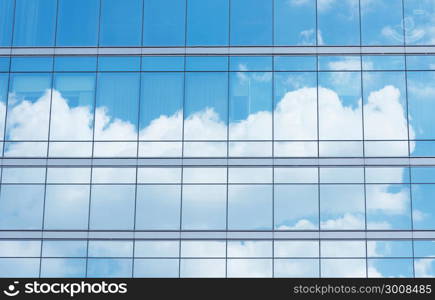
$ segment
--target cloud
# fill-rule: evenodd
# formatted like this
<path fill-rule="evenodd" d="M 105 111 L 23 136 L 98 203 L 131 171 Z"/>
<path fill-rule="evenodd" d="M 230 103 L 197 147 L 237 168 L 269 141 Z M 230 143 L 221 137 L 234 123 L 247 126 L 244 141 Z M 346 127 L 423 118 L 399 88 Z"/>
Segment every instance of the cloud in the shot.
<path fill-rule="evenodd" d="M 417 277 L 435 277 L 435 259 L 417 259 L 414 261 L 415 275 Z"/>
<path fill-rule="evenodd" d="M 326 230 L 336 230 L 341 228 L 345 228 L 346 230 L 350 230 L 354 229 L 358 230 L 362 230 L 365 228 L 364 223 L 365 225 L 364 216 L 360 214 L 356 215 L 351 213 L 345 213 L 342 217 L 335 219 L 329 219 L 325 221 L 321 222 L 321 229 Z"/>
<path fill-rule="evenodd" d="M 321 111 L 327 112 L 329 118 L 321 123 L 328 130 L 350 136 L 355 132 L 351 129 L 361 122 L 363 108 L 366 121 L 365 131 L 369 138 L 380 139 L 385 137 L 406 138 L 402 133 L 407 131 L 405 110 L 400 101 L 400 90 L 393 86 L 388 85 L 369 94 L 367 103 L 353 107 L 344 105 L 336 91 L 323 87 L 316 88 L 303 86 L 287 92 L 277 104 L 274 112 L 266 111 L 258 111 L 239 121 L 226 125 L 212 108 L 207 107 L 188 116 L 184 119 L 185 139 L 198 140 L 205 135 L 225 140 L 228 129 L 235 139 L 249 139 L 260 135 L 267 136 L 273 118 L 275 122 L 275 137 L 282 139 L 317 139 L 317 94 L 321 99 Z M 51 137 L 60 140 L 76 140 L 89 139 L 93 134 L 92 124 L 94 123 L 91 107 L 85 106 L 72 107 L 61 93 L 55 90 L 48 90 L 35 102 L 16 99 L 10 94 L 14 106 L 8 111 L 8 137 L 12 139 L 46 139 L 48 132 L 49 107 L 50 101 L 54 112 L 51 119 Z M 97 107 L 95 114 L 95 135 L 102 140 L 136 140 L 138 136 L 145 140 L 166 140 L 181 137 L 182 112 L 178 111 L 171 115 L 162 115 L 152 121 L 145 127 L 139 129 L 129 121 L 112 117 L 106 107 Z M 359 207 L 359 200 L 355 200 L 355 190 L 350 189 L 346 193 L 347 197 L 344 205 L 340 203 L 331 206 L 331 215 L 321 221 L 321 229 L 365 229 L 363 212 Z M 386 184 L 372 189 L 372 198 L 376 199 L 370 209 L 384 212 L 385 214 L 398 215 L 406 213 L 409 199 L 404 192 L 391 192 Z M 231 204 L 248 204 L 254 207 L 270 206 L 265 193 L 260 193 L 256 190 L 241 190 L 233 189 Z M 270 263 L 266 262 L 254 265 L 247 261 L 240 260 L 230 263 L 230 270 L 237 268 L 239 275 L 248 274 L 261 276 L 269 274 Z M 192 156 L 214 155 L 225 156 L 226 146 L 208 142 L 202 142 L 184 150 Z M 303 214 L 291 220 L 291 224 L 282 224 L 279 229 L 297 230 L 302 229 L 316 230 L 316 225 Z M 35 144 L 17 142 L 6 148 L 6 154 L 10 156 L 28 155 L 35 152 Z M 116 156 L 132 151 L 136 151 L 137 143 L 122 143 L 117 146 L 106 144 L 101 153 Z M 246 214 L 246 210 L 240 209 L 232 217 L 255 228 L 265 226 L 264 221 L 251 214 Z M 178 153 L 174 147 L 164 147 L 162 142 L 148 145 L 147 152 L 157 156 Z M 66 197 L 64 189 L 62 194 L 57 195 L 59 210 L 74 212 L 69 204 L 74 202 L 74 197 L 83 193 L 75 192 Z M 356 264 L 349 274 L 337 264 L 325 263 L 329 269 L 336 268 L 333 274 L 352 276 L 364 275 L 359 262 L 350 261 Z M 232 148 L 233 154 L 239 156 L 265 153 L 265 148 L 242 145 Z M 26 218 L 31 207 L 33 216 L 35 211 L 41 211 L 43 206 L 26 204 L 20 208 L 14 207 L 13 214 Z M 56 150 L 61 154 L 74 157 L 81 154 L 83 150 L 66 145 Z M 132 224 L 133 216 L 129 210 L 125 215 L 120 208 L 117 212 L 117 222 Z M 118 178 L 117 169 L 107 169 L 101 178 L 108 181 Z M 308 149 L 303 146 L 296 151 L 290 145 L 283 145 L 284 153 L 297 155 Z M 342 150 L 327 145 L 324 150 L 325 155 L 339 155 Z M 118 194 L 111 192 L 110 195 L 101 193 L 107 199 L 121 199 L 125 196 L 122 192 Z M 393 156 L 399 151 L 392 145 L 383 150 Z M 191 201 L 199 203 L 204 200 L 201 195 L 191 194 Z M 384 176 L 395 179 L 402 173 L 393 171 Z M 384 228 L 389 228 L 390 224 L 386 220 L 375 225 Z M 270 221 L 269 211 L 261 210 L 259 213 Z M 202 208 L 211 214 L 215 212 L 213 206 L 207 207 Z M 114 207 L 124 207 L 125 203 L 119 200 Z M 200 223 L 207 229 L 207 220 L 201 219 Z M 168 175 L 155 172 L 154 178 Z M 410 138 L 414 137 L 413 127 L 410 127 Z M 0 104 L 0 113 L 5 110 L 4 104 Z M 249 80 L 263 80 L 259 76 Z M 333 202 L 331 197 L 322 200 Z M 107 219 L 107 215 L 95 216 L 99 217 Z M 372 268 L 369 273 L 377 274 Z M 248 80 L 245 76 L 239 80 Z M 295 266 L 289 262 L 288 266 Z M 131 218 L 126 221 L 122 218 Z"/>

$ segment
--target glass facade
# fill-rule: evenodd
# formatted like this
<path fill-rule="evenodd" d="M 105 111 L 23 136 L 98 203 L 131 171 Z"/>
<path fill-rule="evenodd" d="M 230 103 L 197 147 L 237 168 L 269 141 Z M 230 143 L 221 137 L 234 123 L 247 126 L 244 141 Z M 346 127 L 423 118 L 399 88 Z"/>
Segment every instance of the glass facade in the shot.
<path fill-rule="evenodd" d="M 0 152 L 2 160 L 0 179 L 0 277 L 435 277 L 435 89 L 435 35 L 432 29 L 435 0 L 345 0 L 341 1 L 299 0 L 4 0 L 0 4 Z"/>

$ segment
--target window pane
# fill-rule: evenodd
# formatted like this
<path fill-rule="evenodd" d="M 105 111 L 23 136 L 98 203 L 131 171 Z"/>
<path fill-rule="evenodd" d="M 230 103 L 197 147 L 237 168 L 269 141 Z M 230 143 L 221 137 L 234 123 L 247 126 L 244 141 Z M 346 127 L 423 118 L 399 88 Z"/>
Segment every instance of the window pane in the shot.
<path fill-rule="evenodd" d="M 272 217 L 272 186 L 266 185 L 240 185 L 234 186 L 228 186 L 228 228 L 231 230 L 270 230 L 273 222 Z"/>
<path fill-rule="evenodd" d="M 133 253 L 133 241 L 88 241 L 88 256 L 91 257 L 131 257 Z"/>
<path fill-rule="evenodd" d="M 275 16 L 274 17 L 275 26 L 274 27 L 275 45 L 279 46 L 288 45 L 316 45 L 316 0 L 308 0 L 304 1 L 292 0 L 275 0 L 274 12 Z"/>
<path fill-rule="evenodd" d="M 98 78 L 96 109 L 95 132 L 95 139 L 100 140 L 137 140 L 137 128 L 139 97 L 139 85 L 140 79 L 138 73 L 99 73 Z"/>
<path fill-rule="evenodd" d="M 414 134 L 416 139 L 435 139 L 435 125 L 433 121 L 433 116 L 431 113 L 435 108 L 434 94 L 427 89 L 435 79 L 435 72 L 408 72 L 407 76 L 408 90 L 409 126 L 410 133 Z"/>
<path fill-rule="evenodd" d="M 23 277 L 28 277 L 26 278 L 34 277 L 39 277 L 39 272 L 40 258 L 0 258 L 0 277 L 6 278 Z"/>
<path fill-rule="evenodd" d="M 364 183 L 364 169 L 356 167 L 342 167 L 338 168 L 332 167 L 325 167 L 320 169 L 320 182 L 323 183 Z"/>
<path fill-rule="evenodd" d="M 366 245 L 365 241 L 321 241 L 320 246 L 321 244 L 321 249 L 320 249 L 322 257 L 366 257 Z"/>
<path fill-rule="evenodd" d="M 181 182 L 181 168 L 172 168 L 168 167 L 158 168 L 146 167 L 148 168 L 138 168 L 137 179 L 138 183 L 177 183 Z"/>
<path fill-rule="evenodd" d="M 267 277 L 272 277 L 272 259 L 231 259 L 227 261 L 228 277 L 241 277 L 245 278 L 252 277 L 258 277 L 262 278 Z"/>
<path fill-rule="evenodd" d="M 274 241 L 274 256 L 277 257 L 319 257 L 319 241 Z"/>
<path fill-rule="evenodd" d="M 98 26 L 97 22 L 99 18 L 99 0 L 76 0 L 72 1 L 66 0 L 59 0 L 58 5 L 58 14 L 57 18 L 58 22 L 57 27 L 57 35 L 56 42 L 57 46 L 93 46 L 97 45 L 97 34 Z"/>
<path fill-rule="evenodd" d="M 207 73 L 198 72 L 196 73 L 186 73 L 185 115 L 184 130 L 184 138 L 188 140 L 219 139 L 226 139 L 227 135 L 228 105 L 227 97 L 228 91 L 228 76 L 226 72 L 214 73 L 213 72 Z"/>
<path fill-rule="evenodd" d="M 99 38 L 100 46 L 140 46 L 141 42 L 143 1 L 141 0 L 120 1 L 116 0 L 101 0 L 101 7 L 100 37 Z"/>
<path fill-rule="evenodd" d="M 416 230 L 435 230 L 435 203 L 433 199 L 435 199 L 435 185 L 431 184 L 413 184 L 412 187 L 413 214 L 413 228 Z"/>
<path fill-rule="evenodd" d="M 53 46 L 54 42 L 54 38 L 57 0 L 35 0 L 31 1 L 23 0 L 16 0 L 14 31 L 14 46 Z"/>
<path fill-rule="evenodd" d="M 366 185 L 367 225 L 367 229 L 372 230 L 390 229 L 399 230 L 404 230 L 411 229 L 411 216 L 410 193 L 409 185 L 402 184 L 398 185 L 381 185 L 383 184 L 373 185 Z"/>
<path fill-rule="evenodd" d="M 367 256 L 370 257 L 413 257 L 413 248 L 412 241 L 380 241 L 367 241 Z"/>
<path fill-rule="evenodd" d="M 323 72 L 319 74 L 319 121 L 320 139 L 343 140 L 362 140 L 362 120 L 361 97 L 361 76 L 359 72 Z"/>
<path fill-rule="evenodd" d="M 397 278 L 402 277 L 406 277 L 408 278 L 413 277 L 413 264 L 411 259 L 368 259 L 368 277 L 395 277 Z"/>
<path fill-rule="evenodd" d="M 72 241 L 66 240 L 44 240 L 43 244 L 42 253 L 42 257 L 86 257 L 87 249 L 87 240 L 76 240 Z"/>
<path fill-rule="evenodd" d="M 134 262 L 134 277 L 150 277 L 154 278 L 169 277 L 178 277 L 179 271 L 179 259 L 136 259 Z"/>
<path fill-rule="evenodd" d="M 228 257 L 272 257 L 272 241 L 228 241 L 227 252 Z"/>
<path fill-rule="evenodd" d="M 144 0 L 144 17 L 143 40 L 143 45 L 148 46 L 184 46 L 185 42 L 185 6 L 186 4 L 184 0 Z"/>
<path fill-rule="evenodd" d="M 134 221 L 135 186 L 127 185 L 115 185 L 111 186 L 100 185 L 92 187 L 90 222 L 90 228 L 96 230 L 129 230 L 133 229 Z"/>
<path fill-rule="evenodd" d="M 375 1 L 365 0 L 361 0 L 361 9 L 362 45 L 403 45 L 402 9 L 402 0 L 381 0 Z"/>
<path fill-rule="evenodd" d="M 86 276 L 86 259 L 54 259 L 51 258 L 47 259 L 41 259 L 41 277 L 51 277 L 74 278 L 82 278 Z"/>
<path fill-rule="evenodd" d="M 194 230 L 209 230 L 211 229 L 222 230 L 226 228 L 226 192 L 227 194 L 226 186 L 212 186 L 203 185 L 199 186 L 183 186 L 182 225 L 183 229 Z"/>
<path fill-rule="evenodd" d="M 362 277 L 366 277 L 366 259 L 321 259 L 321 277 L 331 277 L 338 278 L 343 277 L 341 278 L 352 277 L 357 278 Z"/>
<path fill-rule="evenodd" d="M 302 278 L 312 278 L 319 277 L 319 259 L 274 259 L 274 277 L 282 277 L 287 278 L 291 277 Z"/>
<path fill-rule="evenodd" d="M 144 241 L 136 240 L 134 244 L 135 248 L 135 257 L 179 257 L 179 241 Z"/>
<path fill-rule="evenodd" d="M 155 73 L 142 73 L 140 111 L 140 140 L 181 140 L 182 136 L 183 120 L 183 112 L 182 108 L 183 104 L 184 77 L 182 73 L 157 72 Z"/>
<path fill-rule="evenodd" d="M 435 260 L 431 259 L 415 259 L 414 262 L 415 277 L 425 277 L 423 278 L 431 277 L 435 277 Z"/>
<path fill-rule="evenodd" d="M 93 135 L 93 118 L 94 108 L 95 86 L 95 74 L 83 73 L 57 73 L 54 79 L 54 91 L 52 96 L 51 113 L 50 140 L 91 140 Z"/>
<path fill-rule="evenodd" d="M 0 240 L 0 257 L 39 257 L 41 253 L 41 241 L 13 240 Z"/>
<path fill-rule="evenodd" d="M 11 44 L 12 26 L 13 24 L 14 0 L 5 0 L 0 2 L 0 46 L 10 46 Z"/>
<path fill-rule="evenodd" d="M 112 278 L 123 277 L 127 278 L 132 276 L 132 259 L 88 259 L 87 269 L 87 273 L 88 277 L 93 278 Z"/>
<path fill-rule="evenodd" d="M 228 61 L 230 57 L 222 56 L 186 56 L 186 71 L 228 71 Z"/>
<path fill-rule="evenodd" d="M 227 181 L 227 168 L 205 168 L 202 167 L 198 168 L 183 168 L 183 183 L 221 183 L 225 184 Z"/>
<path fill-rule="evenodd" d="M 95 71 L 97 63 L 97 57 L 93 56 L 56 56 L 54 59 L 54 70 L 57 71 Z"/>
<path fill-rule="evenodd" d="M 277 183 L 318 183 L 318 168 L 303 168 L 291 167 L 287 168 L 283 167 L 274 167 L 274 182 Z"/>
<path fill-rule="evenodd" d="M 2 183 L 45 183 L 45 168 L 25 168 L 21 167 L 19 168 L 3 168 L 2 175 Z"/>
<path fill-rule="evenodd" d="M 182 241 L 181 248 L 181 256 L 184 257 L 225 257 L 226 253 L 226 241 Z"/>
<path fill-rule="evenodd" d="M 181 197 L 180 186 L 158 185 L 143 185 L 137 187 L 136 222 L 136 229 L 141 230 L 150 230 L 154 229 L 165 230 L 177 230 L 180 226 L 180 201 Z"/>
<path fill-rule="evenodd" d="M 317 1 L 318 21 L 318 45 L 360 45 L 359 12 L 359 0 L 343 0 L 338 2 L 334 1 Z"/>
<path fill-rule="evenodd" d="M 233 0 L 231 3 L 231 45 L 272 45 L 272 1 L 266 0 Z"/>
<path fill-rule="evenodd" d="M 50 185 L 46 187 L 44 226 L 45 229 L 56 229 L 63 230 L 67 229 L 84 230 L 88 228 L 89 189 L 88 185 L 79 186 L 81 185 L 74 186 L 62 185 Z"/>
<path fill-rule="evenodd" d="M 264 72 L 238 72 L 230 74 L 230 139 L 239 140 L 268 139 L 272 139 L 272 74 Z M 243 70 L 245 68 L 243 64 L 238 66 Z"/>
<path fill-rule="evenodd" d="M 188 18 L 187 31 L 187 44 L 190 46 L 202 45 L 200 46 L 215 45 L 228 45 L 229 16 L 228 18 L 229 10 L 229 0 L 210 0 L 206 1 L 200 0 L 189 0 L 187 14 Z"/>
<path fill-rule="evenodd" d="M 321 220 L 320 228 L 324 230 L 361 230 L 365 229 L 364 210 L 365 212 L 364 185 L 320 185 L 320 200 Z"/>
<path fill-rule="evenodd" d="M 434 34 L 431 29 L 435 24 L 433 17 L 432 17 L 435 11 L 435 2 L 428 0 L 404 0 L 404 14 L 405 20 L 408 20 L 407 26 L 405 27 L 406 43 L 410 45 L 434 45 Z"/>
<path fill-rule="evenodd" d="M 246 168 L 229 168 L 229 183 L 272 183 L 272 168 L 254 168 L 248 167 Z"/>
<path fill-rule="evenodd" d="M 225 259 L 181 259 L 181 265 L 180 276 L 185 278 L 190 277 L 196 278 L 201 277 L 213 277 L 211 278 L 225 277 Z"/>
<path fill-rule="evenodd" d="M 53 57 L 41 57 L 36 56 L 32 57 L 11 57 L 11 72 L 25 72 L 29 71 L 44 72 L 51 72 L 53 64 Z"/>
<path fill-rule="evenodd" d="M 405 77 L 403 72 L 363 72 L 364 98 L 364 131 L 366 139 L 407 139 L 408 135 L 407 125 L 406 110 Z M 394 149 L 390 152 L 394 153 Z M 385 120 L 389 120 L 387 123 Z"/>
<path fill-rule="evenodd" d="M 274 216 L 275 228 L 277 230 L 318 230 L 319 224 L 319 214 L 318 187 L 315 185 L 276 185 L 275 188 L 274 198 L 275 212 Z"/>
<path fill-rule="evenodd" d="M 313 140 L 317 139 L 317 80 L 316 73 L 301 72 L 295 73 L 289 73 L 284 72 L 275 74 L 274 78 L 275 92 L 274 131 L 274 139 L 285 139 Z"/>
<path fill-rule="evenodd" d="M 40 185 L 3 185 L 0 198 L 0 229 L 7 230 L 11 230 L 18 229 L 22 230 L 29 229 L 42 229 L 43 202 L 44 200 L 44 186 Z"/>
<path fill-rule="evenodd" d="M 141 60 L 139 56 L 98 56 L 98 71 L 140 71 L 140 62 Z"/>
<path fill-rule="evenodd" d="M 51 95 L 50 89 L 51 85 L 51 74 L 32 74 L 11 74 L 8 104 L 7 121 L 6 138 L 12 140 L 47 140 L 48 134 L 49 111 L 50 107 Z"/>

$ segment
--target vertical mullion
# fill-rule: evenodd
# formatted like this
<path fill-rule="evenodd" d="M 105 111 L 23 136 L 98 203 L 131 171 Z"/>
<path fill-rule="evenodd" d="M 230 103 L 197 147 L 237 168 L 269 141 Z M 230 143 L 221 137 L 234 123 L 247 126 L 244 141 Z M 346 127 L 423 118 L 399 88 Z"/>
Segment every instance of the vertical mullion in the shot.
<path fill-rule="evenodd" d="M 54 55 L 51 59 L 52 64 L 51 73 L 50 101 L 49 107 L 48 118 L 48 126 L 47 139 L 46 156 L 45 177 L 43 198 L 42 219 L 42 232 L 41 243 L 40 256 L 39 273 L 39 277 L 41 277 L 42 259 L 42 249 L 44 240 L 43 236 L 44 232 L 45 214 L 46 194 L 47 190 L 47 182 L 48 164 L 50 140 L 51 119 L 52 103 L 54 84 Z M 60 0 L 56 0 L 56 16 L 55 20 L 54 41 L 54 45 L 56 45 L 57 33 L 57 25 L 59 5 Z"/>
<path fill-rule="evenodd" d="M 135 258 L 136 232 L 136 227 L 137 205 L 137 199 L 138 177 L 138 168 L 139 150 L 140 116 L 141 109 L 142 83 L 142 56 L 140 56 L 139 71 L 139 90 L 137 111 L 137 129 L 136 152 L 136 161 L 135 184 L 135 191 L 134 210 L 133 237 L 132 246 L 133 244 L 132 258 L 131 277 L 134 278 Z M 141 45 L 143 45 L 143 41 L 144 15 L 144 1 L 147 0 L 142 0 L 142 7 L 141 12 L 142 10 L 141 37 Z"/>
<path fill-rule="evenodd" d="M 88 219 L 87 241 L 86 254 L 86 264 L 85 277 L 88 277 L 89 253 L 89 240 L 90 236 L 89 234 L 90 228 L 90 224 L 92 192 L 93 163 L 95 146 L 95 115 L 97 102 L 98 80 L 99 56 L 97 53 L 96 59 L 97 59 L 96 63 L 94 93 L 93 117 L 92 124 L 93 128 L 92 129 L 92 137 L 91 158 L 90 173 L 89 184 Z M 100 46 L 100 36 L 101 20 L 102 6 L 103 0 L 99 0 L 99 6 L 98 29 L 98 36 L 97 45 Z"/>

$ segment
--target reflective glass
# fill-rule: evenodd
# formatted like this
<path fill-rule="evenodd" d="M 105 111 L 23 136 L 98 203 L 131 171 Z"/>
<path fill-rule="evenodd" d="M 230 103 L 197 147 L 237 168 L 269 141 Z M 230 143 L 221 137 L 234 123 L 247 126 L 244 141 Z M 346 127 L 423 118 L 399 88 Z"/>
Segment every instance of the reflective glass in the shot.
<path fill-rule="evenodd" d="M 185 21 L 186 1 L 174 0 L 144 0 L 143 43 L 144 46 L 184 46 L 185 42 Z"/>
<path fill-rule="evenodd" d="M 359 2 L 358 0 L 343 0 L 341 1 L 317 1 L 318 28 L 317 39 L 317 45 L 360 45 Z"/>
<path fill-rule="evenodd" d="M 90 216 L 90 229 L 99 230 L 131 230 L 134 226 L 134 215 L 135 193 L 135 187 L 128 185 L 93 185 L 91 193 Z"/>
<path fill-rule="evenodd" d="M 271 73 L 253 72 L 238 72 L 230 74 L 230 102 L 229 106 L 230 110 L 230 127 L 229 138 L 234 140 L 267 139 L 271 139 L 272 135 L 272 77 Z"/>
<path fill-rule="evenodd" d="M 404 33 L 402 17 L 402 0 L 379 0 L 375 1 L 367 0 L 361 0 L 361 13 L 362 45 L 403 45 L 404 39 Z"/>
<path fill-rule="evenodd" d="M 408 93 L 409 125 L 409 130 L 416 139 L 435 139 L 435 128 L 431 111 L 435 110 L 435 105 L 434 98 L 435 94 L 432 89 L 428 88 L 435 78 L 435 72 L 408 72 L 407 77 L 408 88 L 407 89 Z"/>
<path fill-rule="evenodd" d="M 14 0 L 5 0 L 0 2 L 0 46 L 11 46 L 12 30 L 14 14 Z"/>
<path fill-rule="evenodd" d="M 406 140 L 408 136 L 407 119 L 407 113 L 405 77 L 403 72 L 363 72 L 364 124 L 364 131 L 365 139 L 402 139 Z M 399 148 L 390 146 L 391 154 L 398 151 Z M 389 119 L 389 123 L 384 121 Z M 383 149 L 386 151 L 387 147 Z"/>
<path fill-rule="evenodd" d="M 0 197 L 0 229 L 5 230 L 13 230 L 18 229 L 23 230 L 30 229 L 41 230 L 42 226 L 44 194 L 44 185 L 3 185 Z"/>
<path fill-rule="evenodd" d="M 313 140 L 317 139 L 317 81 L 316 73 L 306 72 L 291 73 L 283 72 L 281 73 L 276 73 L 274 77 L 274 91 L 275 95 L 274 104 L 274 138 L 288 140 Z"/>
<path fill-rule="evenodd" d="M 48 134 L 50 105 L 52 93 L 51 92 L 51 75 L 42 73 L 20 74 L 12 74 L 10 79 L 9 98 L 8 100 L 6 138 L 12 140 L 47 140 Z M 12 149 L 7 149 L 7 151 L 20 151 L 20 149 L 14 148 Z M 26 147 L 26 144 L 21 144 L 20 147 Z"/>
<path fill-rule="evenodd" d="M 57 2 L 56 0 L 34 0 L 30 1 L 24 0 L 16 0 L 15 11 L 15 16 L 13 44 L 15 46 L 53 46 L 55 39 L 55 22 L 56 18 Z"/>
<path fill-rule="evenodd" d="M 156 73 L 142 73 L 140 108 L 140 125 L 139 140 L 181 140 L 182 136 L 183 122 L 183 101 L 184 77 L 182 73 L 160 72 Z"/>
<path fill-rule="evenodd" d="M 241 45 L 272 45 L 272 1 L 266 0 L 233 0 L 231 3 L 231 13 L 230 20 L 231 24 L 230 35 L 230 42 L 232 46 Z"/>
<path fill-rule="evenodd" d="M 137 112 L 139 104 L 139 88 L 140 78 L 138 73 L 98 73 L 95 119 L 95 131 L 94 135 L 96 140 L 137 140 L 138 113 Z"/>
<path fill-rule="evenodd" d="M 319 88 L 318 92 L 319 110 L 319 131 L 320 139 L 343 140 L 349 139 L 352 140 L 362 140 L 362 118 L 361 95 L 361 74 L 356 72 L 323 72 L 319 74 Z"/>
<path fill-rule="evenodd" d="M 44 224 L 44 229 L 54 229 L 59 230 L 63 229 L 78 230 L 84 230 L 88 228 L 89 189 L 89 186 L 85 185 L 51 185 L 46 187 L 45 205 Z"/>
<path fill-rule="evenodd" d="M 318 187 L 315 185 L 275 185 L 274 200 L 275 212 L 274 214 L 275 230 L 318 230 L 319 226 L 319 212 Z"/>
<path fill-rule="evenodd" d="M 413 228 L 416 230 L 435 230 L 435 221 L 434 217 L 435 213 L 435 204 L 433 200 L 435 196 L 435 185 L 431 184 L 413 184 L 411 189 L 412 193 L 412 200 L 413 210 L 412 214 L 413 220 Z"/>
<path fill-rule="evenodd" d="M 367 229 L 378 230 L 383 229 L 404 230 L 411 229 L 411 215 L 410 192 L 409 185 L 402 184 L 398 185 L 371 184 L 366 186 L 367 225 Z"/>
<path fill-rule="evenodd" d="M 231 230 L 270 230 L 272 227 L 272 186 L 268 185 L 235 185 L 228 187 L 228 228 Z"/>
<path fill-rule="evenodd" d="M 91 140 L 93 136 L 94 105 L 95 97 L 95 74 L 91 73 L 56 73 L 54 80 L 54 89 L 52 97 L 51 110 L 50 140 Z"/>
<path fill-rule="evenodd" d="M 100 5 L 100 0 L 76 0 L 72 1 L 66 0 L 58 0 L 58 14 L 57 18 L 56 41 L 56 46 L 93 46 L 97 45 L 98 33 L 98 24 Z"/>
<path fill-rule="evenodd" d="M 187 45 L 191 46 L 204 45 L 210 46 L 217 45 L 228 45 L 229 32 L 229 0 L 210 0 L 206 1 L 200 0 L 188 0 L 187 23 Z"/>
<path fill-rule="evenodd" d="M 142 22 L 143 0 L 138 0 L 121 1 L 115 0 L 101 0 L 99 43 L 100 46 L 140 46 L 142 38 Z"/>
<path fill-rule="evenodd" d="M 411 45 L 434 45 L 434 34 L 431 29 L 434 25 L 434 21 L 432 17 L 435 11 L 435 3 L 430 0 L 404 0 L 404 17 L 406 21 L 405 32 L 405 38 L 406 44 Z"/>
<path fill-rule="evenodd" d="M 365 210 L 364 187 L 363 185 L 320 185 L 320 228 L 324 230 L 361 230 L 365 229 L 365 223 L 364 214 Z"/>
<path fill-rule="evenodd" d="M 184 132 L 184 138 L 187 140 L 203 140 L 208 139 L 212 140 L 219 139 L 226 139 L 227 135 L 228 105 L 227 97 L 228 93 L 228 75 L 223 72 L 218 73 L 210 72 L 197 72 L 195 73 L 186 73 L 185 92 Z"/>
<path fill-rule="evenodd" d="M 180 212 L 181 190 L 180 186 L 148 185 L 142 185 L 137 187 L 136 219 L 136 229 L 141 230 L 150 230 L 154 229 L 163 230 L 172 230 L 179 229 L 180 225 Z"/>
<path fill-rule="evenodd" d="M 182 228 L 189 230 L 222 230 L 226 228 L 226 198 L 227 190 L 225 186 L 211 186 L 202 185 L 198 186 L 183 186 L 182 203 Z"/>
<path fill-rule="evenodd" d="M 274 44 L 278 46 L 289 45 L 316 45 L 316 0 L 299 1 L 297 0 L 274 0 Z"/>

